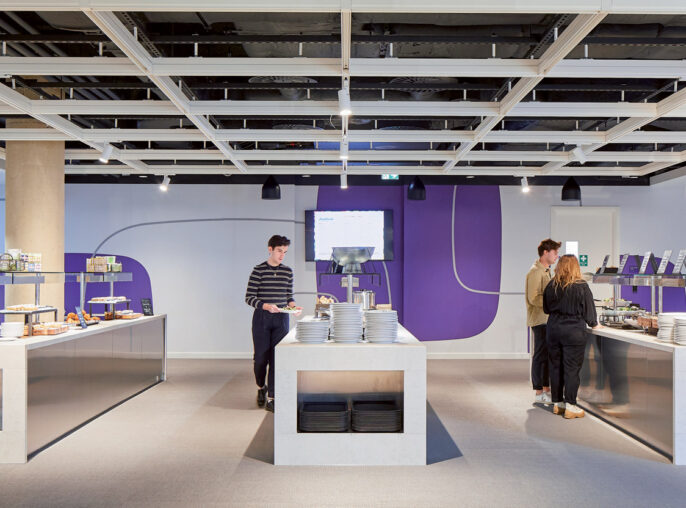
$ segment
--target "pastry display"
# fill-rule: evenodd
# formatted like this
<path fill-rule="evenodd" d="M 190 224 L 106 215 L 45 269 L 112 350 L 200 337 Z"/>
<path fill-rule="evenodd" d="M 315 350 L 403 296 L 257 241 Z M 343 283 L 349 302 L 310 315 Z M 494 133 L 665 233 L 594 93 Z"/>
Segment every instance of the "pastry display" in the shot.
<path fill-rule="evenodd" d="M 124 310 L 122 311 L 117 311 L 116 314 L 116 319 L 136 319 L 142 317 L 143 315 L 142 313 L 138 313 L 134 312 L 131 310 Z"/>
<path fill-rule="evenodd" d="M 9 306 L 4 310 L 10 311 L 21 312 L 33 312 L 38 310 L 50 308 L 45 306 L 39 306 L 32 304 L 21 304 L 17 305 L 13 305 Z"/>
<path fill-rule="evenodd" d="M 94 297 L 90 299 L 90 302 L 96 303 L 96 302 L 100 303 L 123 302 L 127 300 L 127 298 L 123 296 L 105 296 L 103 297 Z"/>
<path fill-rule="evenodd" d="M 68 324 L 80 324 L 79 316 L 75 313 L 69 313 L 66 318 L 65 322 Z M 100 321 L 100 318 L 96 316 L 92 316 L 84 311 L 83 316 L 87 324 L 94 324 Z"/>
<path fill-rule="evenodd" d="M 33 325 L 32 330 L 34 336 L 39 335 L 55 335 L 66 332 L 70 329 L 65 323 L 59 322 L 47 322 L 45 323 L 37 323 Z"/>

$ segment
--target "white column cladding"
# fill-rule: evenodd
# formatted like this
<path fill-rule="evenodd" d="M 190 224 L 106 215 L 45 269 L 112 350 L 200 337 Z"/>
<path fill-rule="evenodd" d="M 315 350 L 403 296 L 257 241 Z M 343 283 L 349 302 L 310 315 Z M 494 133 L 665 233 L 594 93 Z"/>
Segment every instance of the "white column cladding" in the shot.
<path fill-rule="evenodd" d="M 686 347 L 680 347 L 676 346 L 674 350 L 673 361 L 674 374 L 673 381 L 673 416 L 674 420 L 673 433 L 673 463 L 676 465 L 686 465 Z"/>
<path fill-rule="evenodd" d="M 0 370 L 2 370 L 2 407 L 0 413 L 2 417 L 2 427 L 0 431 L 0 463 L 25 463 L 27 459 L 27 358 L 25 346 L 21 343 L 0 345 Z"/>
<path fill-rule="evenodd" d="M 391 344 L 370 344 L 366 343 L 346 344 L 335 343 L 315 344 L 305 344 L 295 341 L 295 329 L 276 347 L 274 450 L 275 465 L 426 465 L 426 347 L 401 326 L 398 342 Z M 404 380 L 404 416 L 403 433 L 298 433 L 297 427 L 298 405 L 298 371 L 396 371 L 402 371 Z"/>

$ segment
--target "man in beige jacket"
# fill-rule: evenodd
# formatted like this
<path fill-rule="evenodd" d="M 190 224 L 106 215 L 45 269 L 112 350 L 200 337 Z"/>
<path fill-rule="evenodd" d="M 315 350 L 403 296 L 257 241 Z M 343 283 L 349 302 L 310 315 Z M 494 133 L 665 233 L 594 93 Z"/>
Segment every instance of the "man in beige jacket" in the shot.
<path fill-rule="evenodd" d="M 526 277 L 526 288 L 525 292 L 527 313 L 527 326 L 531 327 L 534 339 L 534 351 L 531 370 L 531 376 L 533 387 L 535 391 L 535 403 L 551 404 L 548 353 L 546 341 L 546 332 L 547 316 L 543 310 L 543 293 L 552 276 L 550 268 L 558 259 L 558 251 L 561 244 L 551 239 L 545 239 L 538 246 L 538 258 L 530 269 Z"/>

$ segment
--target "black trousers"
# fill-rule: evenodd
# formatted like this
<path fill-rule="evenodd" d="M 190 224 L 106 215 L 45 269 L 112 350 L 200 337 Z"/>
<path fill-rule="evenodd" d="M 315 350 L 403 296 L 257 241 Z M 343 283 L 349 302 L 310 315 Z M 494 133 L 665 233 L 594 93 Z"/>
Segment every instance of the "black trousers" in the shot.
<path fill-rule="evenodd" d="M 275 347 L 285 336 L 289 330 L 288 314 L 282 313 L 272 313 L 257 308 L 253 313 L 252 330 L 254 350 L 254 369 L 255 379 L 258 387 L 264 386 L 267 376 L 268 397 L 274 397 L 275 351 Z"/>
<path fill-rule="evenodd" d="M 534 339 L 534 351 L 531 369 L 531 377 L 534 390 L 543 390 L 541 388 L 550 386 L 548 351 L 546 339 L 546 324 L 543 324 L 531 327 Z"/>
<path fill-rule="evenodd" d="M 550 367 L 551 397 L 553 402 L 562 402 L 576 404 L 576 399 L 580 383 L 580 371 L 583 364 L 587 338 L 586 330 L 577 324 L 573 325 L 552 325 L 549 320 L 546 334 Z"/>

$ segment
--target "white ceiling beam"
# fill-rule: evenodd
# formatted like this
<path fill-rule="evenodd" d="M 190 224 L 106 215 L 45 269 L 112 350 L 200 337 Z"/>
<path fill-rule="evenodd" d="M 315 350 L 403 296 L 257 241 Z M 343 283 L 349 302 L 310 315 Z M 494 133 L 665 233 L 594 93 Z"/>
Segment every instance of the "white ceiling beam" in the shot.
<path fill-rule="evenodd" d="M 325 77 L 342 75 L 341 59 L 333 58 L 174 58 L 149 58 L 148 71 L 144 71 L 125 57 L 0 57 L 1 75 L 36 76 L 46 75 L 59 76 L 86 75 L 91 76 L 204 76 L 256 76 L 267 75 Z M 516 77 L 589 78 L 605 79 L 616 78 L 686 79 L 686 62 L 682 60 L 616 60 L 572 59 L 562 60 L 545 74 L 541 70 L 542 59 L 454 59 L 388 58 L 384 59 L 364 58 L 349 58 L 349 72 L 352 77 Z"/>
<path fill-rule="evenodd" d="M 686 6 L 681 2 L 673 0 L 656 0 L 649 2 L 634 0 L 550 0 L 543 2 L 539 0 L 518 0 L 514 3 L 503 0 L 482 0 L 478 2 L 471 0 L 428 0 L 420 2 L 413 0 L 351 0 L 347 3 L 352 11 L 372 13 L 392 11 L 406 13 L 492 13 L 496 14 L 517 13 L 549 13 L 554 14 L 607 12 L 611 14 L 686 14 Z M 62 11 L 77 11 L 83 9 L 107 11 L 194 12 L 338 12 L 341 8 L 341 0 L 295 0 L 285 4 L 280 0 L 233 0 L 229 3 L 225 0 L 197 0 L 191 3 L 183 0 L 167 0 L 163 2 L 156 0 L 30 0 L 25 2 L 20 0 L 3 0 L 3 8 L 7 10 Z"/>
<path fill-rule="evenodd" d="M 411 116 L 434 117 L 470 117 L 474 116 L 495 117 L 500 121 L 504 115 L 516 117 L 587 118 L 640 118 L 651 119 L 657 117 L 657 105 L 653 103 L 640 103 L 618 102 L 614 103 L 570 102 L 521 102 L 509 109 L 505 103 L 468 101 L 445 102 L 439 101 L 380 101 L 353 101 L 352 106 L 357 116 Z M 338 101 L 285 101 L 221 100 L 217 101 L 190 101 L 186 106 L 188 114 L 196 116 L 208 115 L 227 116 L 327 116 L 338 114 Z M 63 115 L 164 116 L 182 116 L 182 112 L 173 102 L 157 100 L 31 100 L 30 109 L 37 114 Z M 681 104 L 660 116 L 668 118 L 686 118 L 686 105 Z M 16 109 L 6 105 L 0 108 L 0 115 L 21 114 Z"/>
<path fill-rule="evenodd" d="M 348 165 L 348 174 L 371 175 L 391 174 L 410 175 L 425 175 L 446 176 L 440 166 L 400 166 L 376 165 L 364 166 Z M 524 176 L 531 177 L 542 175 L 541 168 L 536 166 L 475 166 L 467 167 L 461 166 L 449 175 L 510 176 Z M 287 166 L 259 165 L 250 165 L 250 174 L 294 175 L 341 174 L 341 165 L 316 166 L 312 165 Z M 150 174 L 164 175 L 193 174 L 203 175 L 212 174 L 221 174 L 228 175 L 241 173 L 232 166 L 210 165 L 180 165 L 159 165 L 151 166 Z M 640 176 L 638 168 L 616 167 L 608 168 L 565 168 L 564 175 L 577 176 Z M 95 165 L 65 165 L 65 174 L 121 174 L 126 172 L 111 166 L 106 167 Z"/>
<path fill-rule="evenodd" d="M 561 151 L 505 151 L 473 150 L 464 157 L 468 161 L 506 161 L 514 163 L 524 161 L 552 161 L 571 162 L 576 159 L 571 152 Z M 199 150 L 163 149 L 121 150 L 119 160 L 224 160 L 225 156 L 219 150 L 209 149 Z M 350 161 L 442 161 L 453 152 L 447 151 L 425 150 L 375 150 L 353 150 L 349 152 Z M 234 154 L 242 160 L 250 161 L 269 160 L 300 160 L 304 161 L 339 160 L 339 152 L 337 148 L 328 150 L 236 150 Z M 682 162 L 684 154 L 679 152 L 602 151 L 589 154 L 587 161 L 592 162 L 656 162 L 674 164 Z M 65 153 L 66 160 L 95 160 L 99 158 L 100 152 L 92 150 L 68 149 Z"/>
<path fill-rule="evenodd" d="M 286 142 L 290 141 L 307 142 L 340 142 L 341 130 L 299 129 L 218 129 L 215 134 L 218 140 L 241 142 Z M 360 142 L 389 143 L 410 142 L 457 143 L 473 140 L 473 131 L 445 130 L 377 130 L 349 130 L 349 142 Z M 516 131 L 498 130 L 489 132 L 483 141 L 487 143 L 561 143 L 571 145 L 592 145 L 605 142 L 605 133 L 601 131 Z M 196 129 L 83 129 L 82 136 L 91 142 L 155 141 L 206 141 L 204 134 Z M 686 143 L 686 131 L 635 131 L 625 135 L 619 140 L 612 140 L 607 143 L 656 144 L 677 144 Z M 31 129 L 0 129 L 0 140 L 9 141 L 16 140 L 20 141 L 71 140 L 72 136 L 51 128 Z"/>
<path fill-rule="evenodd" d="M 537 77 L 521 78 L 509 91 L 501 101 L 499 115 L 495 117 L 486 118 L 475 130 L 475 137 L 473 141 L 460 144 L 453 157 L 444 164 L 443 171 L 448 172 L 454 168 L 459 161 L 501 121 L 506 117 L 515 106 L 523 100 L 550 71 L 554 67 L 586 37 L 605 17 L 606 13 L 597 13 L 593 14 L 578 14 L 563 32 L 548 48 L 540 58 L 538 68 Z"/>
<path fill-rule="evenodd" d="M 77 140 L 101 152 L 107 143 L 99 143 L 89 140 L 84 134 L 84 130 L 71 122 L 57 115 L 42 114 L 38 114 L 33 111 L 32 106 L 33 101 L 29 99 L 12 89 L 3 84 L 0 84 L 0 101 L 25 114 L 30 116 L 69 137 L 70 140 Z M 139 160 L 132 159 L 127 161 L 125 170 L 129 172 L 133 171 L 146 171 L 147 166 Z M 110 158 L 114 160 L 119 160 L 119 150 L 115 148 Z"/>
<path fill-rule="evenodd" d="M 228 143 L 216 139 L 214 128 L 206 118 L 191 113 L 189 108 L 190 102 L 181 89 L 168 77 L 154 76 L 151 72 L 152 59 L 145 49 L 126 28 L 112 12 L 97 12 L 85 10 L 85 13 L 116 46 L 148 77 L 179 110 L 183 114 L 241 171 L 247 171 L 246 165 L 234 156 L 233 151 Z"/>

